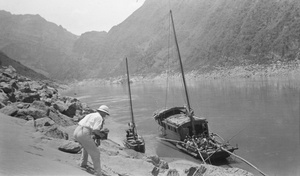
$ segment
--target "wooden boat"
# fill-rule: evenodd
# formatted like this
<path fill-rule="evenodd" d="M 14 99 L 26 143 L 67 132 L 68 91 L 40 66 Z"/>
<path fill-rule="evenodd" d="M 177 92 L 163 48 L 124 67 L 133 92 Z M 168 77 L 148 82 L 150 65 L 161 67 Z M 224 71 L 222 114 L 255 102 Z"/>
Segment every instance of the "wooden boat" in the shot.
<path fill-rule="evenodd" d="M 130 82 L 129 76 L 128 63 L 128 62 L 126 57 L 126 61 L 127 79 L 129 95 L 130 106 L 131 116 L 131 121 L 132 122 L 128 123 L 129 128 L 130 129 L 126 130 L 126 137 L 123 142 L 125 147 L 132 149 L 138 152 L 145 153 L 145 142 L 142 136 L 141 136 L 137 134 L 137 130 L 134 119 L 132 103 L 131 95 Z"/>
<path fill-rule="evenodd" d="M 238 149 L 237 147 L 233 147 L 227 142 L 226 142 L 218 135 L 210 132 L 208 128 L 208 123 L 207 119 L 203 117 L 199 117 L 195 116 L 193 111 L 190 105 L 183 67 L 176 35 L 172 13 L 170 10 L 170 16 L 171 18 L 176 47 L 180 64 L 181 73 L 184 87 L 187 104 L 187 107 L 175 107 L 167 108 L 158 112 L 154 114 L 154 118 L 157 122 L 162 128 L 162 133 L 163 139 L 172 143 L 179 149 L 197 158 L 200 158 L 205 161 L 208 160 L 212 161 L 217 160 L 224 159 L 230 156 L 233 151 Z"/>
<path fill-rule="evenodd" d="M 170 142 L 174 144 L 177 148 L 186 153 L 196 158 L 202 158 L 205 160 L 215 161 L 229 157 L 231 155 L 222 149 L 225 149 L 231 152 L 239 148 L 231 146 L 222 139 L 219 135 L 209 132 L 207 119 L 203 117 L 197 117 L 193 114 L 189 118 L 187 107 L 173 107 L 166 109 L 162 110 L 157 113 L 155 113 L 154 117 L 157 122 L 162 128 L 162 136 Z M 193 118 L 193 122 L 191 124 L 191 118 Z M 194 133 L 193 130 L 193 125 L 194 127 Z"/>

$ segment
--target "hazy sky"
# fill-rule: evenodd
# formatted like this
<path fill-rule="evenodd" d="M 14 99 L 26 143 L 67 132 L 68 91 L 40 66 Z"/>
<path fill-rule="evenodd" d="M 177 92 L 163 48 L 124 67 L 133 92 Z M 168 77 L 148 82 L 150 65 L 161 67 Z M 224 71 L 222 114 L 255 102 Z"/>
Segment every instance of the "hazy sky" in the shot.
<path fill-rule="evenodd" d="M 144 3 L 145 0 L 0 0 L 0 10 L 4 10 L 12 13 L 13 14 L 39 14 L 48 21 L 52 22 L 58 25 L 62 25 L 66 29 L 74 34 L 79 35 L 85 32 L 90 31 L 109 31 L 113 26 L 118 24 L 123 21 Z"/>

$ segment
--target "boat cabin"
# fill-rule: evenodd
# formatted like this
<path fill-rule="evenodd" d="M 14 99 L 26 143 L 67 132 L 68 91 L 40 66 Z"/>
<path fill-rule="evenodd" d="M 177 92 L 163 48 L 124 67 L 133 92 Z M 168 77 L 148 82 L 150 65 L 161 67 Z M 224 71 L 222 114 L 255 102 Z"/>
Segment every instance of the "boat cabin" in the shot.
<path fill-rule="evenodd" d="M 155 120 L 157 120 L 158 124 L 163 127 L 163 135 L 167 138 L 175 140 L 183 141 L 188 136 L 201 136 L 203 137 L 208 135 L 208 126 L 206 118 L 193 116 L 193 122 L 195 129 L 195 134 L 193 134 L 193 130 L 192 126 L 191 119 L 187 114 L 187 111 L 185 107 L 174 107 L 169 109 L 163 110 L 158 113 L 154 115 Z"/>

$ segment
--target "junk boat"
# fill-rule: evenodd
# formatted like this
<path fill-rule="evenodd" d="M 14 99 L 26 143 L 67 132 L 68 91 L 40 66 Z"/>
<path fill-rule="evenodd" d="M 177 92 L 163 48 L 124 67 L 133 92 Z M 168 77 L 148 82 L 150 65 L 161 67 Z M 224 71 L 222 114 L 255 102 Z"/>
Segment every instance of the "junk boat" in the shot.
<path fill-rule="evenodd" d="M 232 152 L 238 148 L 232 146 L 228 143 L 223 140 L 219 135 L 209 132 L 207 119 L 203 117 L 198 117 L 194 116 L 193 111 L 186 108 L 188 107 L 173 107 L 162 110 L 157 113 L 155 113 L 154 118 L 157 122 L 162 128 L 162 136 L 182 151 L 196 158 L 202 159 L 206 161 L 217 161 L 228 157 L 231 155 L 226 151 Z"/>
<path fill-rule="evenodd" d="M 187 104 L 187 107 L 177 107 L 167 108 L 158 112 L 154 114 L 154 118 L 157 122 L 162 128 L 163 139 L 172 143 L 179 149 L 197 158 L 201 158 L 205 162 L 206 160 L 210 161 L 214 161 L 227 158 L 233 151 L 238 149 L 238 147 L 233 147 L 227 142 L 226 142 L 218 135 L 210 132 L 208 128 L 208 122 L 206 118 L 200 117 L 195 116 L 193 111 L 190 105 L 189 99 L 183 67 L 176 35 L 172 13 L 170 9 L 170 14 L 175 42 L 180 65 L 181 72 Z"/>
<path fill-rule="evenodd" d="M 142 136 L 138 135 L 137 130 L 134 119 L 131 94 L 130 83 L 129 75 L 128 64 L 127 58 L 126 57 L 126 61 L 127 79 L 129 95 L 130 106 L 131 116 L 131 122 L 127 124 L 129 128 L 126 131 L 126 137 L 123 141 L 124 146 L 130 149 L 132 149 L 138 152 L 145 153 L 145 142 Z"/>

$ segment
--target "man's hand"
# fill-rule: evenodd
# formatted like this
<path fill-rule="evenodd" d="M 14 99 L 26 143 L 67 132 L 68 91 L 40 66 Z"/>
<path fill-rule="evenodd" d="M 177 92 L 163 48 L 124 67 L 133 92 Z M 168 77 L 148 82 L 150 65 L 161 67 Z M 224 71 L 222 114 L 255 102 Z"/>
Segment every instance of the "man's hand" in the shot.
<path fill-rule="evenodd" d="M 94 141 L 97 147 L 100 146 L 101 141 L 100 143 L 100 137 L 95 134 L 94 135 L 93 133 L 92 138 Z"/>
<path fill-rule="evenodd" d="M 95 139 L 94 141 L 97 147 L 101 145 L 99 144 L 101 144 L 100 139 Z"/>
<path fill-rule="evenodd" d="M 96 138 L 102 139 L 103 138 L 106 136 L 106 132 L 105 131 L 95 130 L 94 129 L 93 134 L 95 137 Z"/>

